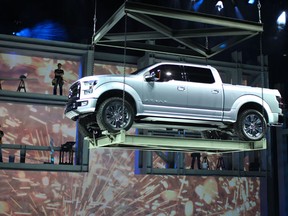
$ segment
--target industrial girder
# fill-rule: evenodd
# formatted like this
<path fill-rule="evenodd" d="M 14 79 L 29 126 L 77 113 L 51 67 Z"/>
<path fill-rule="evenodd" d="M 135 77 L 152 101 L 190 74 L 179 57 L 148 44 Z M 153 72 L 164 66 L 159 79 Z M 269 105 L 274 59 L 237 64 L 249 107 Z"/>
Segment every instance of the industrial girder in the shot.
<path fill-rule="evenodd" d="M 169 8 L 132 2 L 125 2 L 93 36 L 93 46 L 101 46 L 119 48 L 124 48 L 133 50 L 175 55 L 180 56 L 184 56 L 204 58 L 209 58 L 221 52 L 258 34 L 263 31 L 263 27 L 262 23 L 247 21 L 190 11 Z M 139 31 L 135 32 L 126 30 L 122 32 L 112 33 L 110 32 L 125 15 L 146 27 L 150 31 Z M 181 29 L 171 27 L 162 19 L 183 21 L 201 24 L 201 28 Z M 217 44 L 210 46 L 196 40 L 198 38 L 212 38 L 217 37 Z M 161 44 L 156 43 L 161 40 Z"/>

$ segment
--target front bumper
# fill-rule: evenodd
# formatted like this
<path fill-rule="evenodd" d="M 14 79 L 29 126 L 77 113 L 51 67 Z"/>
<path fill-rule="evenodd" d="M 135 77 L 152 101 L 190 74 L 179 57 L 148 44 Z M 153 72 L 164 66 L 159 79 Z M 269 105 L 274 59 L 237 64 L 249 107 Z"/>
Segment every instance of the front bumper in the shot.
<path fill-rule="evenodd" d="M 82 115 L 95 112 L 96 107 L 97 99 L 93 98 L 88 98 L 90 99 L 83 99 L 75 101 L 68 101 L 68 104 L 67 102 L 66 107 L 64 113 L 66 117 L 73 120 L 77 120 L 80 115 Z"/>

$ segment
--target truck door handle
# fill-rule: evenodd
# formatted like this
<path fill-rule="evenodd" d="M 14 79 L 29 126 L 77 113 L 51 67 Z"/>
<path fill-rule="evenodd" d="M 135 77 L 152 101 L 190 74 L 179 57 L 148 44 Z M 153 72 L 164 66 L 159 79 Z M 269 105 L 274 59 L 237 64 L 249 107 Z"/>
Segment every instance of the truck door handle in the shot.
<path fill-rule="evenodd" d="M 185 89 L 185 87 L 181 86 L 179 86 L 178 85 L 177 90 L 182 91 L 186 90 Z"/>
<path fill-rule="evenodd" d="M 215 90 L 217 89 L 211 91 L 213 95 L 214 94 L 218 94 L 219 92 L 219 90 Z"/>

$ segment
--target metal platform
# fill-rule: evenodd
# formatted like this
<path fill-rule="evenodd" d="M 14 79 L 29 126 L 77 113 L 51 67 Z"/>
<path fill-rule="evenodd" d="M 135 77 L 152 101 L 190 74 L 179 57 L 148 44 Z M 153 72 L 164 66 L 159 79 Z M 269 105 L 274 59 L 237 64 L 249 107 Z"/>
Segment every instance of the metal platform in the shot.
<path fill-rule="evenodd" d="M 91 149 L 96 148 L 111 147 L 135 149 L 147 150 L 160 151 L 180 151 L 185 152 L 198 151 L 221 152 L 230 152 L 249 151 L 266 149 L 267 146 L 266 139 L 261 139 L 263 140 L 253 142 L 249 141 L 229 140 L 212 140 L 197 138 L 175 137 L 160 136 L 138 135 L 129 135 L 123 130 L 118 133 L 114 134 L 104 133 L 104 136 L 99 138 L 94 139 L 90 139 L 90 143 L 89 148 Z"/>
<path fill-rule="evenodd" d="M 33 146 L 17 144 L 0 144 L 0 169 L 17 170 L 41 171 L 48 171 L 71 172 L 88 172 L 89 167 L 88 162 L 89 164 L 89 159 L 88 155 L 89 153 L 88 149 L 88 145 L 84 145 L 83 155 L 81 160 L 83 164 L 65 163 L 61 163 L 60 159 L 61 155 L 61 147 L 53 147 L 53 151 L 57 153 L 58 152 L 60 153 L 59 160 L 59 164 L 49 162 L 48 159 L 46 162 L 40 161 L 35 160 L 35 163 L 29 163 L 25 162 L 25 157 L 24 155 L 24 160 L 21 161 L 21 154 L 26 155 L 26 151 L 43 151 L 50 152 L 52 147 L 46 146 Z M 11 150 L 20 150 L 20 162 L 9 162 L 9 160 L 4 161 L 4 158 L 2 158 L 2 149 Z M 31 160 L 33 158 L 26 158 Z"/>
<path fill-rule="evenodd" d="M 267 171 L 253 171 L 233 170 L 200 170 L 186 169 L 166 168 L 165 169 L 161 168 L 148 168 L 144 167 L 146 168 L 138 168 L 136 174 L 143 174 L 164 175 L 175 175 L 196 176 L 231 176 L 236 177 L 234 176 L 241 177 L 266 177 L 267 175 Z"/>
<path fill-rule="evenodd" d="M 3 102 L 13 102 L 17 103 L 34 104 L 47 105 L 64 107 L 67 102 L 68 98 L 67 96 L 63 96 L 47 94 L 34 93 L 24 92 L 16 91 L 18 92 L 4 90 L 0 90 L 0 101 Z"/>

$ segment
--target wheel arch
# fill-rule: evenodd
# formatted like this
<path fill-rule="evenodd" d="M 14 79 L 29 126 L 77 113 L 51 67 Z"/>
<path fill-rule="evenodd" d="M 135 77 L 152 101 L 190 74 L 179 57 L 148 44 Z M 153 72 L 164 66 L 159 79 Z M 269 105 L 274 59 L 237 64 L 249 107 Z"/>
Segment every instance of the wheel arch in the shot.
<path fill-rule="evenodd" d="M 271 114 L 272 112 L 270 107 L 265 100 L 264 101 L 261 97 L 254 95 L 244 95 L 240 97 L 233 103 L 231 110 L 233 114 L 232 117 L 236 121 L 238 120 L 239 114 L 245 110 L 250 109 L 254 109 L 260 112 L 264 116 L 267 123 L 269 123 L 271 119 Z"/>
<path fill-rule="evenodd" d="M 254 102 L 249 102 L 244 104 L 239 108 L 237 116 L 237 120 L 239 116 L 239 115 L 246 110 L 252 109 L 256 110 L 261 113 L 264 117 L 267 123 L 268 121 L 269 123 L 269 119 L 267 111 L 261 104 Z"/>
<path fill-rule="evenodd" d="M 136 102 L 132 95 L 127 92 L 123 92 L 123 90 L 120 90 L 116 89 L 114 90 L 109 90 L 101 94 L 102 95 L 98 98 L 96 106 L 96 110 L 97 110 L 99 106 L 104 100 L 108 98 L 115 97 L 123 98 L 123 93 L 126 101 L 127 100 L 130 103 L 133 108 L 135 115 L 137 112 Z"/>

